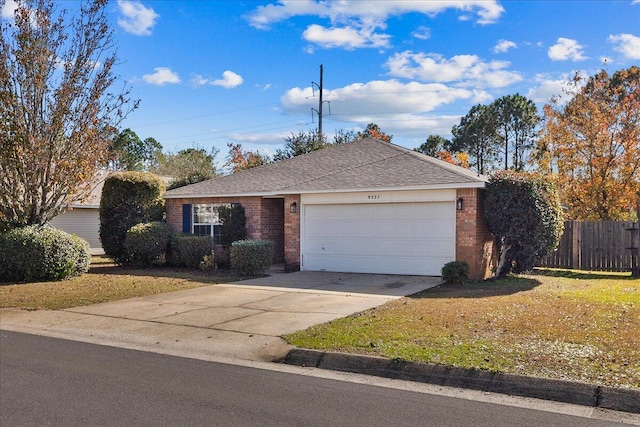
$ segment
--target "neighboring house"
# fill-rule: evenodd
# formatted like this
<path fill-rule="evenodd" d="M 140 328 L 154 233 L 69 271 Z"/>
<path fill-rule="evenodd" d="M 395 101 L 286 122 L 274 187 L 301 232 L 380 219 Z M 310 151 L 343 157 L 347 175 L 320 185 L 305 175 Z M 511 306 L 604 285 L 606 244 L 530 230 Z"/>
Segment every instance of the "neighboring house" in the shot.
<path fill-rule="evenodd" d="M 367 138 L 351 143 L 338 145 L 289 159 L 168 191 L 165 195 L 168 222 L 175 232 L 215 235 L 220 229 L 215 212 L 216 205 L 239 203 L 246 209 L 248 238 L 274 240 L 276 249 L 275 262 L 284 262 L 287 271 L 303 270 L 439 276 L 443 265 L 449 261 L 462 260 L 470 264 L 472 278 L 487 277 L 492 259 L 492 237 L 486 227 L 482 212 L 482 194 L 487 179 L 471 171 L 386 142 Z"/>
<path fill-rule="evenodd" d="M 105 180 L 111 171 L 103 170 L 98 170 L 92 183 L 87 196 L 80 201 L 72 203 L 67 207 L 66 211 L 51 220 L 49 224 L 54 227 L 71 234 L 75 234 L 89 242 L 92 254 L 103 254 L 99 233 L 100 222 L 99 219 L 99 208 L 103 185 Z"/>

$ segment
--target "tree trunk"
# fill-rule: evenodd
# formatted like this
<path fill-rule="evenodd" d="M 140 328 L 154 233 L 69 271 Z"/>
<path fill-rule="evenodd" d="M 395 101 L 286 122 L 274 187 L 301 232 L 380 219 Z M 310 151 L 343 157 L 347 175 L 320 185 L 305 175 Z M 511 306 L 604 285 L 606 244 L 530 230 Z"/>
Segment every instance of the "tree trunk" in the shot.
<path fill-rule="evenodd" d="M 504 237 L 499 242 L 499 254 L 500 252 L 499 260 L 494 277 L 500 277 L 507 273 L 503 271 L 507 261 L 507 253 L 511 247 L 504 244 Z"/>

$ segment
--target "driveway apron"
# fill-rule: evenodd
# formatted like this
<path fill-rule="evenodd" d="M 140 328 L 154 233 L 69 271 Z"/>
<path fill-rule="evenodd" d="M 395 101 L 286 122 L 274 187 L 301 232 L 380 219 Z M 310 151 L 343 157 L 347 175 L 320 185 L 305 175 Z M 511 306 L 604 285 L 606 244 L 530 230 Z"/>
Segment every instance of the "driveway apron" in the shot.
<path fill-rule="evenodd" d="M 437 285 L 441 280 L 436 277 L 384 275 L 321 272 L 275 273 L 267 277 L 188 290 L 55 311 L 39 311 L 3 310 L 0 317 L 0 329 L 22 332 L 201 359 L 224 358 L 264 361 L 271 361 L 284 357 L 290 348 L 279 336 L 381 305 L 391 300 L 416 293 Z"/>

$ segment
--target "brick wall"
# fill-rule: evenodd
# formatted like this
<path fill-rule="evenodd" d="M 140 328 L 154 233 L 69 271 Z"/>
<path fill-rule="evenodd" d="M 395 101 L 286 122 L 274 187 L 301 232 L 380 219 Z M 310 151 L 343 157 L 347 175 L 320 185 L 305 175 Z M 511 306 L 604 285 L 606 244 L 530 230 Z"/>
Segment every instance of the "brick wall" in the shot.
<path fill-rule="evenodd" d="M 274 263 L 280 263 L 284 262 L 284 201 L 281 197 L 277 199 L 262 199 L 262 238 L 264 239 L 273 241 L 275 245 L 274 259 Z"/>
<path fill-rule="evenodd" d="M 284 258 L 284 222 L 283 215 L 284 207 L 282 199 L 264 199 L 260 197 L 209 197 L 205 198 L 191 198 L 165 199 L 166 205 L 167 222 L 174 232 L 182 232 L 182 204 L 203 204 L 240 203 L 245 209 L 247 229 L 247 239 L 258 239 L 273 240 L 275 244 L 275 255 L 274 262 L 282 262 Z"/>
<path fill-rule="evenodd" d="M 285 268 L 287 272 L 297 271 L 300 270 L 300 229 L 301 203 L 299 195 L 286 195 L 284 202 L 284 246 Z M 297 208 L 295 213 L 291 212 L 291 203 L 296 203 Z"/>
<path fill-rule="evenodd" d="M 483 207 L 483 199 L 484 189 L 457 189 L 457 198 L 463 198 L 463 210 L 456 210 L 456 260 L 468 262 L 470 269 L 470 277 L 475 280 L 483 280 L 491 275 L 491 270 L 495 265 L 495 260 L 493 248 L 493 236 L 489 231 L 484 220 Z"/>

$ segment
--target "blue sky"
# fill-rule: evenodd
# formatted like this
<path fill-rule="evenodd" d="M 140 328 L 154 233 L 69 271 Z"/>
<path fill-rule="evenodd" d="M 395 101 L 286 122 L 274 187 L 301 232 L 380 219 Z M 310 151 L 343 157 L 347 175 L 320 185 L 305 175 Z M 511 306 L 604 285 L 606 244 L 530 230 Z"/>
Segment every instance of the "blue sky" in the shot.
<path fill-rule="evenodd" d="M 282 145 L 284 136 L 317 128 L 317 116 L 312 118 L 312 108 L 318 108 L 318 92 L 312 93 L 312 82 L 319 83 L 319 65 L 324 65 L 324 87 L 325 113 L 323 129 L 330 136 L 337 129 L 363 130 L 369 122 L 375 122 L 401 146 L 416 148 L 432 133 L 450 138 L 450 129 L 474 104 L 487 103 L 501 96 L 518 93 L 534 100 L 540 109 L 576 71 L 592 76 L 603 67 L 610 72 L 640 64 L 640 0 L 602 1 L 493 1 L 489 0 L 425 1 L 149 1 L 111 0 L 108 7 L 121 62 L 115 71 L 132 86 L 132 95 L 141 100 L 140 107 L 129 116 L 122 127 L 131 127 L 141 138 L 155 137 L 168 152 L 191 147 L 219 148 L 218 160 L 225 160 L 228 142 L 241 143 L 244 148 L 271 154 Z M 59 2 L 63 6 L 78 2 Z M 13 1 L 6 0 L 5 10 Z"/>

